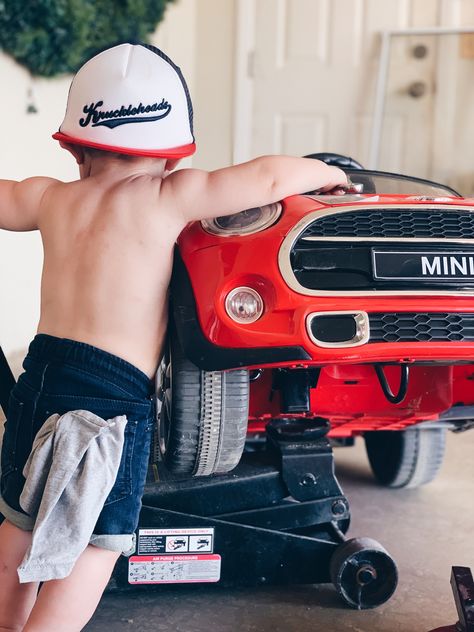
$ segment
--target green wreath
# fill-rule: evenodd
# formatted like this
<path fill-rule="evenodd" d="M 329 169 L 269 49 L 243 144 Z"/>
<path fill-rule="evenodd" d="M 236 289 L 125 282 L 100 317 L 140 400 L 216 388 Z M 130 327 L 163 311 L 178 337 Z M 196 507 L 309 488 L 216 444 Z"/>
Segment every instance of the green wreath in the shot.
<path fill-rule="evenodd" d="M 65 73 L 75 72 L 86 60 L 102 49 L 121 41 L 146 41 L 149 34 L 155 31 L 157 25 L 162 18 L 167 4 L 174 0 L 36 0 L 32 2 L 18 2 L 18 0 L 0 0 L 0 48 L 12 56 L 18 62 L 28 68 L 32 75 L 50 77 Z"/>

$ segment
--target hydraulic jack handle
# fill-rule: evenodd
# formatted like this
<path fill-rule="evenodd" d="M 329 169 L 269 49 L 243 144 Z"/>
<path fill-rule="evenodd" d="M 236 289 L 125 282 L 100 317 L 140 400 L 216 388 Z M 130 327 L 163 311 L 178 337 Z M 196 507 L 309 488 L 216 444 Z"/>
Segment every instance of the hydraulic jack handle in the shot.
<path fill-rule="evenodd" d="M 6 417 L 8 409 L 8 404 L 10 393 L 15 384 L 15 379 L 9 365 L 1 346 L 0 347 L 0 405 Z"/>
<path fill-rule="evenodd" d="M 467 567 L 452 566 L 451 583 L 452 589 L 459 619 L 458 623 L 452 626 L 438 628 L 431 632 L 474 632 L 474 583 L 471 570 Z"/>

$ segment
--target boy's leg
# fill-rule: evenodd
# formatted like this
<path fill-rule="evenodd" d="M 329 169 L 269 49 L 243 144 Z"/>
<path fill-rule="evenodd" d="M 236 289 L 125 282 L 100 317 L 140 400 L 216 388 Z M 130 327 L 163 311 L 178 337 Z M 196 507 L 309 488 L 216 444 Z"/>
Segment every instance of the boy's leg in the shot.
<path fill-rule="evenodd" d="M 22 631 L 35 602 L 39 584 L 34 582 L 23 584 L 19 583 L 17 570 L 31 542 L 31 532 L 23 531 L 6 520 L 0 526 L 0 632 L 7 631 Z"/>
<path fill-rule="evenodd" d="M 42 587 L 30 616 L 24 628 L 24 632 L 77 632 L 82 630 L 93 614 L 110 577 L 119 554 L 114 552 L 89 545 L 78 559 L 71 574 L 64 579 L 45 582 Z"/>

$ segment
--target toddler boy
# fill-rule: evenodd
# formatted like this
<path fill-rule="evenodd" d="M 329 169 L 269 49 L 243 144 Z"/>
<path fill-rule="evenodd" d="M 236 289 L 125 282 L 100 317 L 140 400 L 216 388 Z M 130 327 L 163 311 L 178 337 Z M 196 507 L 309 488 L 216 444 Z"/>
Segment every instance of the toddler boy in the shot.
<path fill-rule="evenodd" d="M 87 62 L 72 80 L 65 119 L 55 138 L 75 157 L 81 178 L 68 184 L 48 177 L 34 177 L 21 182 L 0 181 L 0 229 L 17 231 L 39 230 L 44 244 L 44 264 L 41 288 L 41 314 L 37 332 L 24 363 L 24 371 L 11 395 L 2 449 L 0 510 L 6 519 L 0 527 L 0 629 L 51 632 L 80 631 L 93 614 L 120 553 L 130 553 L 137 525 L 148 462 L 153 421 L 153 379 L 161 353 L 167 326 L 167 295 L 175 240 L 188 222 L 233 213 L 274 202 L 291 194 L 316 189 L 327 191 L 346 184 L 344 172 L 315 160 L 280 156 L 264 157 L 209 173 L 192 168 L 173 171 L 180 159 L 195 152 L 192 124 L 192 107 L 188 89 L 179 69 L 158 48 L 125 43 L 104 51 Z M 81 410 L 105 420 L 125 415 L 127 420 L 117 475 L 100 511 L 90 540 L 67 576 L 45 581 L 38 596 L 38 580 L 20 583 L 17 570 L 31 546 L 34 517 L 26 512 L 20 499 L 25 483 L 23 472 L 35 438 L 49 417 Z"/>

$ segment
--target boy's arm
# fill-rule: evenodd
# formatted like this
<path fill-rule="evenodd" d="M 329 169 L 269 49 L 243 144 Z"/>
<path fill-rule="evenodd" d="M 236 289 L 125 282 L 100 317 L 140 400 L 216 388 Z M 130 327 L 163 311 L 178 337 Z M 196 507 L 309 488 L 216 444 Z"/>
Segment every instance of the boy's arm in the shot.
<path fill-rule="evenodd" d="M 38 228 L 38 216 L 42 198 L 46 190 L 51 184 L 57 182 L 54 179 L 45 177 L 32 177 L 20 182 L 8 180 L 0 180 L 0 229 L 4 229 L 12 231 L 31 231 Z"/>
<path fill-rule="evenodd" d="M 186 222 L 235 213 L 251 207 L 262 206 L 282 199 L 287 196 L 312 190 L 330 190 L 340 185 L 347 185 L 347 179 L 343 171 L 336 167 L 330 166 L 318 160 L 285 156 L 265 156 L 234 166 L 209 172 L 192 169 L 186 169 L 175 172 L 165 179 L 166 187 L 171 188 L 174 201 L 183 214 Z"/>

